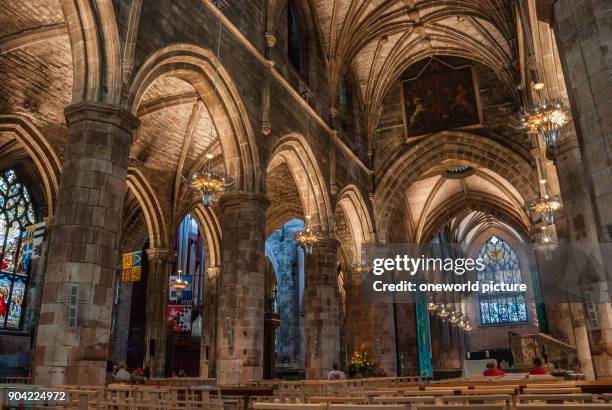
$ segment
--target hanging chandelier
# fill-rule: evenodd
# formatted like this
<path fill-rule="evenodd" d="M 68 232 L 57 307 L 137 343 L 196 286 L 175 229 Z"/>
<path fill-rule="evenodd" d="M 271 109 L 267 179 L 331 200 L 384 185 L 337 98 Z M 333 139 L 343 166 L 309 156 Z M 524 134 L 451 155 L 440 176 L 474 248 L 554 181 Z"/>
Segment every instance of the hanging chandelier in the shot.
<path fill-rule="evenodd" d="M 312 229 L 310 224 L 311 216 L 306 214 L 306 220 L 304 228 L 295 234 L 294 238 L 307 254 L 312 254 L 314 246 L 320 242 L 322 238 L 320 234 Z"/>
<path fill-rule="evenodd" d="M 456 313 L 453 311 L 450 316 L 449 321 L 452 324 L 457 324 L 461 321 L 463 316 L 460 312 Z"/>
<path fill-rule="evenodd" d="M 428 303 L 428 310 L 431 312 L 436 312 L 438 308 L 436 304 L 432 302 Z"/>
<path fill-rule="evenodd" d="M 194 172 L 187 183 L 191 188 L 201 194 L 203 205 L 207 207 L 212 205 L 215 196 L 234 184 L 228 176 L 215 173 L 212 166 L 213 155 L 209 153 L 205 155 L 207 160 L 204 171 L 198 172 Z M 224 1 L 219 1 L 217 5 L 219 9 L 218 19 L 219 23 L 217 45 L 217 60 L 220 60 L 221 31 L 222 27 L 221 11 L 226 5 Z M 216 86 L 218 74 L 218 69 L 216 66 L 212 92 L 217 92 Z M 214 98 L 212 110 L 210 113 L 211 121 L 215 116 L 217 99 Z M 214 137 L 213 132 L 215 127 L 212 125 L 210 129 L 210 135 L 212 141 Z"/>
<path fill-rule="evenodd" d="M 183 291 L 189 287 L 189 282 L 186 281 L 181 279 L 182 270 L 178 270 L 178 277 L 171 281 L 170 286 L 173 290 L 177 291 L 177 293 L 182 294 L 182 290 Z"/>
<path fill-rule="evenodd" d="M 464 323 L 464 325 L 463 329 L 468 332 L 472 330 L 472 327 L 469 321 L 470 320 L 466 320 Z"/>
<path fill-rule="evenodd" d="M 540 196 L 528 202 L 527 205 L 528 210 L 532 212 L 539 213 L 546 224 L 549 225 L 554 224 L 554 214 L 557 210 L 561 209 L 563 205 L 560 197 L 552 194 L 545 178 L 539 181 L 542 186 Z"/>
<path fill-rule="evenodd" d="M 466 318 L 465 320 L 463 314 L 459 319 L 457 325 L 460 328 L 464 329 L 466 327 L 466 323 L 470 323 L 469 322 Z"/>
<path fill-rule="evenodd" d="M 558 241 L 555 226 L 553 225 L 545 225 L 540 228 L 540 232 L 535 234 L 535 241 L 534 248 L 538 251 L 546 252 L 556 249 L 558 245 Z"/>
<path fill-rule="evenodd" d="M 439 316 L 444 319 L 445 318 L 449 316 L 449 312 L 447 310 L 445 305 L 443 303 L 439 309 Z"/>
<path fill-rule="evenodd" d="M 529 133 L 541 136 L 548 148 L 556 147 L 559 130 L 568 123 L 569 106 L 567 100 L 560 98 L 544 98 L 541 91 L 544 87 L 544 83 L 535 83 L 532 88 L 539 93 L 539 102 L 529 107 L 523 107 L 519 114 L 519 120 L 522 128 L 527 129 Z"/>
<path fill-rule="evenodd" d="M 189 179 L 188 184 L 192 189 L 200 193 L 201 195 L 204 206 L 211 206 L 216 195 L 222 192 L 227 188 L 232 186 L 234 183 L 230 178 L 224 175 L 215 173 L 212 167 L 212 160 L 214 156 L 211 154 L 206 154 L 207 162 L 204 170 L 200 172 L 194 172 Z"/>
<path fill-rule="evenodd" d="M 356 273 L 360 274 L 365 272 L 369 272 L 371 271 L 371 267 L 366 264 L 362 263 L 353 263 L 355 264 L 351 264 L 351 270 Z"/>

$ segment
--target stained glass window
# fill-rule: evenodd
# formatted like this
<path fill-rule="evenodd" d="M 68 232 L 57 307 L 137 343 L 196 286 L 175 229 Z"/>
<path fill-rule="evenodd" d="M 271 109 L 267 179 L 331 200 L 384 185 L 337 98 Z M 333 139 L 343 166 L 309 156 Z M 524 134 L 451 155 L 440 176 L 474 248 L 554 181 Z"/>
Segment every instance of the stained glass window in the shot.
<path fill-rule="evenodd" d="M 23 252 L 23 240 L 26 234 L 26 227 L 35 223 L 35 218 L 30 195 L 27 188 L 23 184 L 14 170 L 8 169 L 0 172 L 0 329 L 20 329 L 22 322 L 22 311 L 27 289 L 30 258 L 28 253 Z"/>
<path fill-rule="evenodd" d="M 511 284 L 523 284 L 523 277 L 517 256 L 508 243 L 493 235 L 485 244 L 478 255 L 484 260 L 486 268 L 478 274 L 479 282 L 488 282 Z M 479 298 L 481 321 L 482 325 L 490 325 L 528 322 L 526 296 L 525 292 L 488 292 L 481 293 Z"/>

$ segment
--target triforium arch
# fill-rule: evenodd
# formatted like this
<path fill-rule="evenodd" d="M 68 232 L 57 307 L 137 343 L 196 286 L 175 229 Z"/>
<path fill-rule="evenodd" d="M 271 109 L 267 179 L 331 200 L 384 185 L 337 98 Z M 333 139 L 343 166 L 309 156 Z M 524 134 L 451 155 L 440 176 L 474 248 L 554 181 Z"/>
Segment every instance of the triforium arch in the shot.
<path fill-rule="evenodd" d="M 331 204 L 326 183 L 316 158 L 306 139 L 300 134 L 293 133 L 280 138 L 270 156 L 266 173 L 270 173 L 279 165 L 284 164 L 289 168 L 299 194 L 304 215 L 310 215 L 312 224 L 324 232 L 332 232 L 333 226 Z M 289 216 L 300 217 L 300 215 L 287 215 L 284 219 L 272 218 L 276 225 L 270 232 L 277 229 L 290 219 Z"/>
<path fill-rule="evenodd" d="M 28 156 L 35 165 L 41 180 L 49 215 L 53 215 L 55 200 L 59 186 L 59 181 L 61 170 L 60 162 L 58 157 L 54 150 L 42 134 L 30 120 L 21 115 L 0 115 L 0 134 L 6 133 L 13 137 L 16 143 L 14 148 L 4 147 L 7 151 L 3 150 L 0 162 L 0 169 L 6 168 L 4 163 L 12 160 L 19 161 L 24 159 L 24 154 Z"/>
<path fill-rule="evenodd" d="M 407 150 L 392 162 L 376 183 L 377 189 L 374 203 L 375 219 L 378 230 L 378 239 L 383 242 L 388 240 L 390 222 L 394 213 L 404 205 L 403 194 L 413 183 L 417 181 L 431 169 L 448 160 L 455 160 L 463 163 L 472 164 L 485 168 L 501 176 L 520 193 L 523 198 L 532 198 L 537 193 L 535 184 L 536 178 L 535 172 L 529 161 L 519 154 L 490 138 L 464 131 L 444 132 L 430 136 L 427 140 Z"/>
<path fill-rule="evenodd" d="M 162 206 L 153 188 L 146 177 L 141 171 L 134 167 L 129 167 L 127 177 L 127 186 L 130 191 L 137 199 L 144 215 L 147 226 L 149 243 L 149 248 L 163 248 L 169 246 L 170 242 L 168 235 L 168 231 Z"/>
<path fill-rule="evenodd" d="M 74 75 L 73 102 L 86 101 L 94 101 L 115 104 L 120 103 L 122 85 L 120 44 L 116 18 L 112 2 L 103 0 L 75 0 L 61 2 L 66 21 L 72 50 Z"/>
<path fill-rule="evenodd" d="M 258 152 L 254 133 L 248 115 L 233 81 L 228 73 L 212 51 L 194 45 L 179 44 L 163 48 L 150 56 L 137 73 L 131 86 L 128 99 L 126 103 L 129 110 L 136 115 L 142 98 L 147 89 L 158 79 L 168 77 L 178 78 L 192 85 L 198 94 L 198 99 L 202 100 L 207 107 L 219 107 L 218 112 L 212 113 L 211 118 L 218 134 L 223 155 L 226 172 L 235 180 L 237 189 L 244 191 L 258 192 L 260 188 Z M 202 158 L 193 167 L 192 171 L 202 168 L 206 159 Z"/>

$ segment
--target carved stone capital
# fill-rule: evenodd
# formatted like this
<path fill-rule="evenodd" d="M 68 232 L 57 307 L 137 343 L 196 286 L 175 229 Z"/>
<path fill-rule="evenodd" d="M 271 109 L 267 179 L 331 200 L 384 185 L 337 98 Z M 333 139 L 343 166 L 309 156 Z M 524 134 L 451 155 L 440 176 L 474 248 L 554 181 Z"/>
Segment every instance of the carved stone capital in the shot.
<path fill-rule="evenodd" d="M 176 256 L 176 252 L 174 249 L 162 248 L 150 248 L 146 250 L 146 252 L 148 258 L 151 263 L 156 262 L 161 262 L 163 261 L 172 262 Z"/>

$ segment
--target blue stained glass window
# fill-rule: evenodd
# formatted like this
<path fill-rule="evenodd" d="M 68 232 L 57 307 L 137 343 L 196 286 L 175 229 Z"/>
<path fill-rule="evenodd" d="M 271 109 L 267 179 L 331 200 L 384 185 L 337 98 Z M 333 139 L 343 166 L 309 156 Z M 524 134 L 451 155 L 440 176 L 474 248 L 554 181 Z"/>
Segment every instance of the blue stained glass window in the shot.
<path fill-rule="evenodd" d="M 29 266 L 29 257 L 23 253 L 23 240 L 26 234 L 26 227 L 35 223 L 34 213 L 29 192 L 20 180 L 16 172 L 11 169 L 0 171 L 0 329 L 21 329 L 23 306 L 27 293 Z"/>
<path fill-rule="evenodd" d="M 508 243 L 493 235 L 485 244 L 481 250 L 479 256 L 485 263 L 486 268 L 477 275 L 481 283 L 486 282 L 513 284 L 523 284 L 523 277 L 517 256 Z M 489 325 L 519 323 L 523 323 L 528 321 L 525 292 L 481 292 L 479 298 L 481 321 L 482 325 Z"/>

